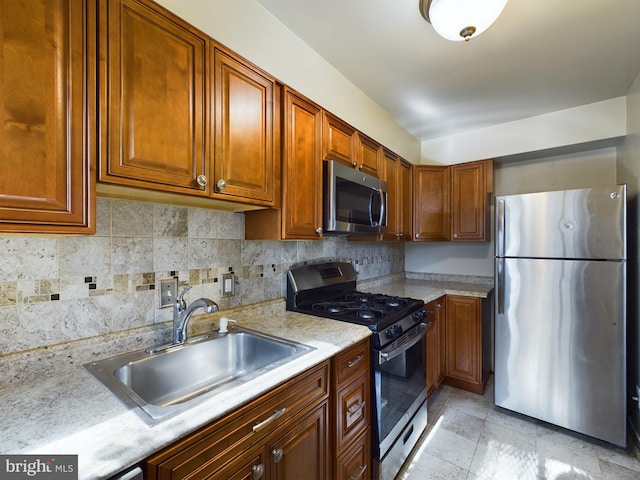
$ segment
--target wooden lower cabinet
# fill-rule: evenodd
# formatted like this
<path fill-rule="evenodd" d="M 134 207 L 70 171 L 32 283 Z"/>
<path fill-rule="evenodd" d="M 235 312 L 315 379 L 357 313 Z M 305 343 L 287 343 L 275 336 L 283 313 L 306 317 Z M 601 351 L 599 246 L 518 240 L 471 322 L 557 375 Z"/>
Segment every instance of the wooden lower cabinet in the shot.
<path fill-rule="evenodd" d="M 330 467 L 328 453 L 329 433 L 329 361 L 325 361 L 272 390 L 263 396 L 240 407 L 226 416 L 193 433 L 146 459 L 144 463 L 146 480 L 210 479 L 249 478 L 253 480 L 263 479 L 295 479 L 299 478 L 328 479 L 327 471 Z M 319 476 L 297 476 L 298 465 L 310 465 Z M 281 448 L 282 455 L 273 453 Z"/>
<path fill-rule="evenodd" d="M 483 351 L 483 337 L 488 335 L 488 328 L 483 327 L 483 307 L 481 298 L 455 295 L 446 295 L 446 323 L 445 332 L 446 342 L 445 383 L 474 393 L 483 394 L 490 372 L 487 363 L 487 352 Z"/>
<path fill-rule="evenodd" d="M 427 394 L 427 399 L 437 390 L 444 380 L 445 376 L 445 324 L 444 326 L 445 296 L 430 302 L 426 304 L 427 316 L 427 321 L 429 325 L 426 335 L 426 356 Z"/>
<path fill-rule="evenodd" d="M 334 474 L 331 478 L 340 479 L 371 479 L 371 435 L 370 430 L 371 408 L 371 399 L 370 342 L 367 340 L 359 343 L 340 353 L 333 360 L 333 404 L 335 408 L 333 417 L 335 450 Z"/>
<path fill-rule="evenodd" d="M 341 456 L 337 460 L 337 464 L 335 480 L 362 480 L 371 478 L 371 435 L 370 428 L 367 428 Z"/>

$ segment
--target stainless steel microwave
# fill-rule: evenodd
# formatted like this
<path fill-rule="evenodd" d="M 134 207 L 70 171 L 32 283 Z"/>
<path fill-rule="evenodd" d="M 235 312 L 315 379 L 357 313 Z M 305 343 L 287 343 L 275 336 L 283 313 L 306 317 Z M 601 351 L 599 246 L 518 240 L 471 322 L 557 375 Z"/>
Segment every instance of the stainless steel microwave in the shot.
<path fill-rule="evenodd" d="M 324 161 L 323 166 L 323 235 L 361 235 L 381 233 L 387 225 L 387 183 L 375 177 L 334 161 Z"/>

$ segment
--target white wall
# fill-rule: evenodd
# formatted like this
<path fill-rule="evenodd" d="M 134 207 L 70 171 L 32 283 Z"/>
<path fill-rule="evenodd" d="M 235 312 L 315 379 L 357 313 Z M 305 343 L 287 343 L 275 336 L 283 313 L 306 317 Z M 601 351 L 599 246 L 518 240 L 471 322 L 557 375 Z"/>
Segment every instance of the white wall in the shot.
<path fill-rule="evenodd" d="M 254 0 L 155 0 L 159 3 L 202 31 L 341 118 L 413 163 L 420 163 L 420 142 L 403 128 L 387 113 L 274 17 Z"/>
<path fill-rule="evenodd" d="M 447 165 L 477 160 L 538 151 L 620 137 L 626 135 L 626 101 L 624 96 L 613 99 L 494 126 L 425 141 L 421 145 L 422 163 Z"/>

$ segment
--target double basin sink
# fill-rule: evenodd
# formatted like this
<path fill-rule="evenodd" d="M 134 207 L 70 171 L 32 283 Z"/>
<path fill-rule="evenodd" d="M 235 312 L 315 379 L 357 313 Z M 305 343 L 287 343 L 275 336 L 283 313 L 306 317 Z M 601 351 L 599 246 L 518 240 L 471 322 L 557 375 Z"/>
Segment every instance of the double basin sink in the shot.
<path fill-rule="evenodd" d="M 153 424 L 192 407 L 198 401 L 203 400 L 220 392 L 255 378 L 314 349 L 306 345 L 239 327 L 234 327 L 224 334 L 214 332 L 183 344 L 170 346 L 155 350 L 139 350 L 83 365 L 85 369 L 102 383 L 124 403 L 139 410 L 143 419 L 148 423 Z"/>

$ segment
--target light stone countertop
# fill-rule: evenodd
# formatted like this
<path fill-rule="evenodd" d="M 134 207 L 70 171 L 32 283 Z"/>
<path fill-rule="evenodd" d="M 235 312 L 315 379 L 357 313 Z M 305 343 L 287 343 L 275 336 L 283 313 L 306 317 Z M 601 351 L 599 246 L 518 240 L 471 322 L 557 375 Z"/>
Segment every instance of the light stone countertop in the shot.
<path fill-rule="evenodd" d="M 198 403 L 188 410 L 151 427 L 134 410 L 127 407 L 80 366 L 84 363 L 131 350 L 151 345 L 149 337 L 142 334 L 117 348 L 101 338 L 77 342 L 30 353 L 15 361 L 12 356 L 0 358 L 0 369 L 7 375 L 0 388 L 0 454 L 77 454 L 79 461 L 79 480 L 107 478 L 140 461 L 148 456 L 321 362 L 370 335 L 369 328 L 347 323 L 284 311 L 284 300 L 266 302 L 266 307 L 245 308 L 194 317 L 193 335 L 216 328 L 218 317 L 225 316 L 237 320 L 241 326 L 309 345 L 316 349 L 251 381 L 229 389 Z M 429 301 L 447 293 L 486 297 L 492 288 L 485 285 L 407 279 L 385 283 L 369 288 L 365 284 L 363 289 L 393 295 L 408 296 Z"/>

